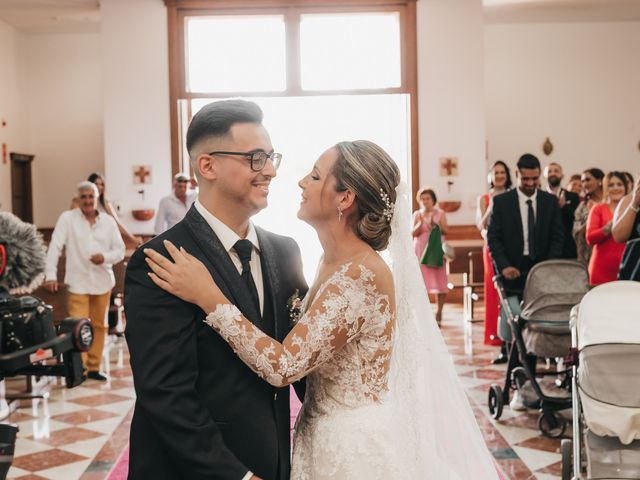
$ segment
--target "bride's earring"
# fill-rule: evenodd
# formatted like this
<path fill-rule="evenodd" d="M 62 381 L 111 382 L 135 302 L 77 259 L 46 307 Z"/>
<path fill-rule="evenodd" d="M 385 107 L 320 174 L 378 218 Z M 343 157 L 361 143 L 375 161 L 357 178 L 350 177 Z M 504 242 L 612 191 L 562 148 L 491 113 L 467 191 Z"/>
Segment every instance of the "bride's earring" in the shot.
<path fill-rule="evenodd" d="M 341 222 L 343 214 L 342 209 L 341 211 L 340 207 L 337 207 L 338 213 L 338 218 L 339 222 Z"/>

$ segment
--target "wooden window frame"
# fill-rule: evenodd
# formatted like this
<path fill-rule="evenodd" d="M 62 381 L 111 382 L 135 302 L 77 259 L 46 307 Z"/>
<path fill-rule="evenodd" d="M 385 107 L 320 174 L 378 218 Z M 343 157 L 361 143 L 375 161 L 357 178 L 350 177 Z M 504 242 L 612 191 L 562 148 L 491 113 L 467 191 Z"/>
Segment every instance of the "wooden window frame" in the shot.
<path fill-rule="evenodd" d="M 168 16 L 171 141 L 172 174 L 180 172 L 180 128 L 178 106 L 179 100 L 187 100 L 190 109 L 191 100 L 198 98 L 259 97 L 315 96 L 322 95 L 397 94 L 410 94 L 410 141 L 412 192 L 418 191 L 419 162 L 417 66 L 416 0 L 165 0 Z M 187 91 L 185 74 L 186 56 L 184 22 L 185 17 L 197 16 L 244 15 L 252 14 L 276 14 L 285 16 L 287 44 L 286 61 L 287 89 L 280 92 L 244 92 L 200 93 Z M 398 88 L 307 91 L 301 89 L 299 39 L 299 15 L 309 13 L 344 13 L 349 12 L 398 12 L 400 20 L 401 84 Z"/>

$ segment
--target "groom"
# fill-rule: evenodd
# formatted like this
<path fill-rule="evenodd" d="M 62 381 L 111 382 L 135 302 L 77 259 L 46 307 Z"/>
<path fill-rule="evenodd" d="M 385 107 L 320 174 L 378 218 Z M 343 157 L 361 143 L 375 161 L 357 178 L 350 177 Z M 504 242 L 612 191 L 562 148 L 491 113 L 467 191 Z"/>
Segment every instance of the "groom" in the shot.
<path fill-rule="evenodd" d="M 207 313 L 154 286 L 141 248 L 131 258 L 126 272 L 125 289 L 126 332 L 137 398 L 131 426 L 129 480 L 199 480 L 243 480 L 253 478 L 269 480 L 288 480 L 290 467 L 289 418 L 289 389 L 275 388 L 263 381 L 238 359 L 224 340 L 202 321 Z M 297 291 L 302 295 L 308 290 L 303 276 L 300 252 L 295 241 L 263 230 L 249 222 L 250 217 L 266 207 L 270 182 L 276 175 L 281 155 L 274 153 L 268 133 L 262 125 L 262 111 L 254 102 L 230 100 L 208 104 L 194 116 L 187 133 L 187 147 L 200 188 L 198 199 L 181 222 L 146 245 L 168 256 L 162 241 L 169 240 L 204 262 L 222 291 L 257 327 L 282 342 L 290 329 L 288 300 Z"/>

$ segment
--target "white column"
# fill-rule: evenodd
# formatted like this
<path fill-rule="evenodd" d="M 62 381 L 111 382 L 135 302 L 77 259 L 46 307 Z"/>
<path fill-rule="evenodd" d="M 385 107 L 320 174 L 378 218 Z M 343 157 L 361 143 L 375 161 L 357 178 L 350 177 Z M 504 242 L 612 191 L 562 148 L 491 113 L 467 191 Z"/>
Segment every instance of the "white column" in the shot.
<path fill-rule="evenodd" d="M 440 200 L 457 200 L 462 202 L 460 210 L 447 216 L 450 224 L 474 224 L 476 196 L 485 191 L 486 179 L 483 54 L 483 16 L 481 0 L 419 0 L 417 5 L 418 63 L 419 138 L 420 144 L 420 184 L 433 187 Z M 458 157 L 459 175 L 452 177 L 440 176 L 439 161 L 440 157 Z M 447 179 L 454 182 L 448 192 Z"/>
<path fill-rule="evenodd" d="M 131 210 L 141 208 L 157 208 L 159 199 L 171 192 L 171 150 L 169 105 L 168 40 L 166 8 L 161 0 L 101 0 L 101 24 L 104 82 L 104 121 L 105 167 L 107 181 L 108 195 L 119 209 L 119 215 L 134 233 L 153 233 L 153 221 L 142 222 L 132 219 Z M 136 185 L 133 180 L 133 169 L 134 165 L 149 165 L 152 169 L 152 184 Z M 145 190 L 144 199 L 137 192 L 141 189 Z"/>

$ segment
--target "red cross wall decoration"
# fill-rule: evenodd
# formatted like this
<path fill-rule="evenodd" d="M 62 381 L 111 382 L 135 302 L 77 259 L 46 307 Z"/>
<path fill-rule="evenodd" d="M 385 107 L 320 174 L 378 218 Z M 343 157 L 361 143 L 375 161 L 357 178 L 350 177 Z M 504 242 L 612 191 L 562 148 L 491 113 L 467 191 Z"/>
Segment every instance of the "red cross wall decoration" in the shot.
<path fill-rule="evenodd" d="M 440 157 L 440 176 L 458 176 L 458 159 L 454 157 Z"/>
<path fill-rule="evenodd" d="M 145 165 L 133 166 L 133 172 L 134 184 L 151 184 L 151 166 Z"/>

